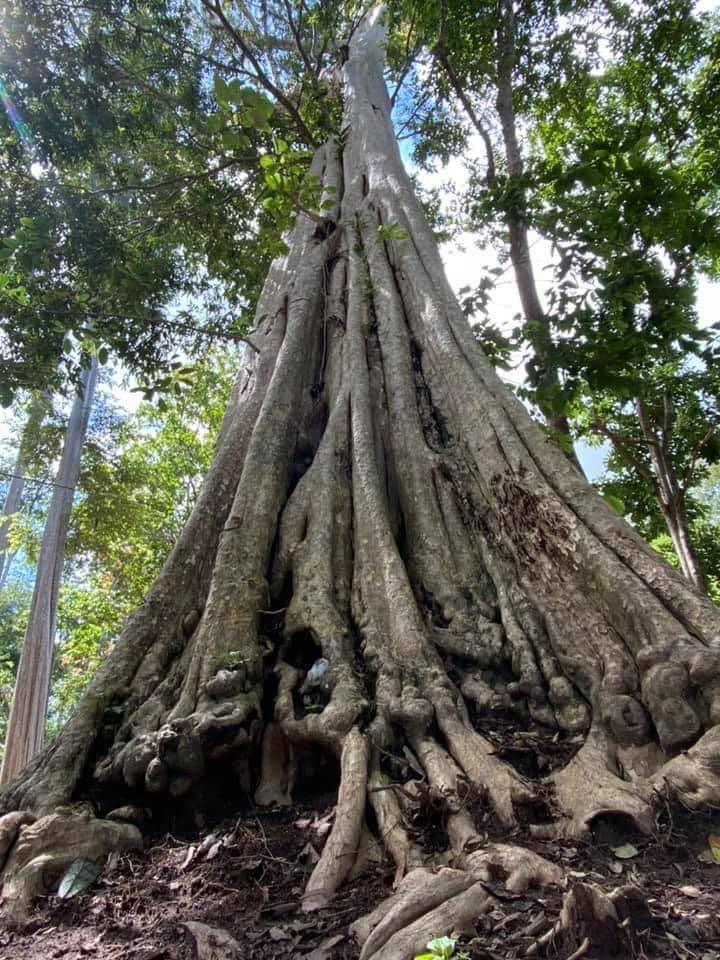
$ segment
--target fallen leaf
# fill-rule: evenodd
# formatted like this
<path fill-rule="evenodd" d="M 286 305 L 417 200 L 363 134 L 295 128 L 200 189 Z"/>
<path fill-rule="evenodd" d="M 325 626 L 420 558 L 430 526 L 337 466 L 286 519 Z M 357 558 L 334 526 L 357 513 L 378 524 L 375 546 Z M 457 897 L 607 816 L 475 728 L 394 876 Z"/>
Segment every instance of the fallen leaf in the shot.
<path fill-rule="evenodd" d="M 188 851 L 180 867 L 180 871 L 184 871 L 190 865 L 194 858 L 197 849 L 194 845 L 189 847 Z"/>
<path fill-rule="evenodd" d="M 70 865 L 63 876 L 59 885 L 58 894 L 59 898 L 69 898 L 89 888 L 97 879 L 102 869 L 100 865 L 86 858 L 77 858 Z"/>
<path fill-rule="evenodd" d="M 335 812 L 335 807 L 327 814 L 321 818 L 316 817 L 312 824 L 312 827 L 315 833 L 320 837 L 324 836 L 331 830 Z"/>
<path fill-rule="evenodd" d="M 617 875 L 621 875 L 623 871 L 623 867 L 621 863 L 613 862 L 608 864 L 610 871 Z"/>
<path fill-rule="evenodd" d="M 625 843 L 618 846 L 611 847 L 612 852 L 620 859 L 629 859 L 638 855 L 639 853 L 638 849 L 631 843 Z"/>
<path fill-rule="evenodd" d="M 245 954 L 240 945 L 228 932 L 221 928 L 213 927 L 197 921 L 186 921 L 182 925 L 194 939 L 197 960 L 240 960 Z"/>
<path fill-rule="evenodd" d="M 291 935 L 287 931 L 281 928 L 276 926 L 269 929 L 268 933 L 271 939 L 276 942 L 286 940 L 291 940 Z"/>
<path fill-rule="evenodd" d="M 211 833 L 202 840 L 198 847 L 198 856 L 201 856 L 207 852 L 215 843 L 218 839 L 218 835 L 215 833 Z"/>
<path fill-rule="evenodd" d="M 707 837 L 708 845 L 714 862 L 720 863 L 720 835 L 713 833 L 709 833 Z"/>
<path fill-rule="evenodd" d="M 697 886 L 686 885 L 679 888 L 680 892 L 686 896 L 692 898 L 696 898 L 701 896 L 701 891 Z"/>
<path fill-rule="evenodd" d="M 220 851 L 223 845 L 223 840 L 218 840 L 210 846 L 205 857 L 205 861 L 210 861 L 216 857 Z"/>

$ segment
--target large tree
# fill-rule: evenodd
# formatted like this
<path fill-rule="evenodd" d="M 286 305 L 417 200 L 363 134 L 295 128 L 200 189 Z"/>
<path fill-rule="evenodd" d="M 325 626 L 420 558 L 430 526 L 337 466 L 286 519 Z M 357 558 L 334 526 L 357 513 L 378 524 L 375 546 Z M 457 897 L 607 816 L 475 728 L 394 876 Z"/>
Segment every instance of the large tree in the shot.
<path fill-rule="evenodd" d="M 339 766 L 339 792 L 334 827 L 306 889 L 306 910 L 326 904 L 375 833 L 405 878 L 394 897 L 357 928 L 365 957 L 405 958 L 491 906 L 490 877 L 514 888 L 561 881 L 559 867 L 518 846 L 484 843 L 472 811 L 490 812 L 505 827 L 521 822 L 530 833 L 583 836 L 598 817 L 613 813 L 650 832 L 656 803 L 675 797 L 692 806 L 720 802 L 720 612 L 644 543 L 586 482 L 501 382 L 479 348 L 447 283 L 435 243 L 399 157 L 383 75 L 384 31 L 378 9 L 363 18 L 340 49 L 342 87 L 328 91 L 343 98 L 340 132 L 316 148 L 310 169 L 320 186 L 325 216 L 300 212 L 285 254 L 273 262 L 257 309 L 257 323 L 221 429 L 216 457 L 192 514 L 146 600 L 131 616 L 65 729 L 2 793 L 5 895 L 28 897 L 76 857 L 141 843 L 138 828 L 102 818 L 131 797 L 160 810 L 170 797 L 190 811 L 251 792 L 259 803 L 288 803 L 296 777 L 307 777 L 322 758 Z M 499 704 L 520 722 L 537 724 L 580 748 L 564 765 L 540 780 L 530 780 L 494 752 L 486 719 Z M 425 790 L 445 806 L 448 842 L 458 868 L 434 873 L 414 869 L 426 859 L 403 825 L 402 805 Z M 600 894 L 574 894 L 576 903 L 610 916 Z M 97 816 L 64 805 L 91 796 Z M 243 45 L 249 34 L 228 24 Z M 225 8 L 207 5 L 219 21 Z"/>

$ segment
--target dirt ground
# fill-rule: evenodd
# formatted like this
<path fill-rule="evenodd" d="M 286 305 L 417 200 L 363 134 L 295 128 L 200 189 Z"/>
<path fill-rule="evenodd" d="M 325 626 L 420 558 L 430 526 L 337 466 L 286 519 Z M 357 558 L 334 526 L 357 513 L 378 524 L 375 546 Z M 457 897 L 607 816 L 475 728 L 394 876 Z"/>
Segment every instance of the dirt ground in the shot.
<path fill-rule="evenodd" d="M 197 960 L 197 922 L 228 933 L 240 943 L 241 952 L 220 947 L 204 954 L 215 960 L 348 960 L 359 957 L 358 945 L 348 935 L 348 926 L 392 892 L 393 867 L 378 862 L 360 877 L 344 884 L 329 908 L 309 915 L 300 911 L 300 896 L 331 828 L 336 792 L 315 780 L 321 792 L 283 810 L 246 810 L 211 827 L 199 821 L 191 832 L 166 823 L 137 855 L 113 855 L 92 887 L 68 899 L 52 896 L 38 900 L 26 918 L 0 927 L 0 960 Z M 660 812 L 654 837 L 639 837 L 628 824 L 608 818 L 594 822 L 592 838 L 583 843 L 540 841 L 523 832 L 503 833 L 489 817 L 482 799 L 468 791 L 464 800 L 481 837 L 524 845 L 561 866 L 568 884 L 595 884 L 608 893 L 621 886 L 631 886 L 647 907 L 633 956 L 666 960 L 720 960 L 720 862 L 715 861 L 708 837 L 717 836 L 715 855 L 720 858 L 720 809 L 697 814 L 668 805 Z M 520 960 L 556 922 L 564 894 L 558 888 L 511 895 L 499 882 L 486 885 L 497 898 L 497 908 L 479 918 L 474 932 L 460 938 L 456 948 L 472 960 Z M 518 731 L 517 724 L 496 719 L 483 733 L 494 741 L 497 752 L 527 777 L 537 780 L 570 757 L 582 740 L 564 742 L 541 729 Z M 406 827 L 425 851 L 438 855 L 446 846 L 442 807 L 427 800 L 419 788 L 416 805 L 405 808 Z M 528 823 L 552 819 L 552 797 L 523 812 Z M 569 951 L 557 950 L 552 942 L 538 955 L 569 960 Z M 596 948 L 573 954 L 573 959 L 603 960 Z"/>
<path fill-rule="evenodd" d="M 26 921 L 0 931 L 0 957 L 7 960 L 190 960 L 196 956 L 195 939 L 185 924 L 196 921 L 226 930 L 243 946 L 242 960 L 306 957 L 310 960 L 345 960 L 359 956 L 357 946 L 347 935 L 348 924 L 374 907 L 391 890 L 392 870 L 381 865 L 344 886 L 330 908 L 307 916 L 299 911 L 299 897 L 331 823 L 333 806 L 305 804 L 281 811 L 244 816 L 190 839 L 167 835 L 138 855 L 113 857 L 92 889 L 65 900 L 55 896 L 39 901 Z M 720 830 L 720 811 L 691 817 L 684 810 L 666 810 L 655 838 L 630 838 L 637 853 L 624 859 L 612 851 L 628 841 L 613 823 L 598 824 L 593 841 L 584 844 L 528 843 L 521 835 L 512 838 L 562 865 L 570 882 L 592 882 L 609 892 L 621 884 L 632 884 L 646 897 L 651 913 L 650 926 L 641 938 L 637 956 L 707 960 L 720 958 L 720 863 L 713 862 L 706 835 Z M 465 937 L 457 945 L 473 960 L 501 960 L 524 957 L 528 948 L 555 921 L 561 905 L 561 891 L 513 895 L 494 885 L 499 907 L 479 920 L 475 936 Z M 550 947 L 547 956 L 558 956 Z"/>

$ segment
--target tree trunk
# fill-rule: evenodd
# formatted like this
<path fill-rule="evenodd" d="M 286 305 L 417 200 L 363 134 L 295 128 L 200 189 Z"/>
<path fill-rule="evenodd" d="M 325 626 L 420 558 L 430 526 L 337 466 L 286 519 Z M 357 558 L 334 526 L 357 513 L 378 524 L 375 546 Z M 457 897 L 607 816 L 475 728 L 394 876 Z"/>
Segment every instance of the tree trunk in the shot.
<path fill-rule="evenodd" d="M 41 545 L 31 606 L 20 659 L 8 724 L 0 781 L 6 784 L 42 749 L 45 720 L 49 693 L 58 596 L 68 524 L 79 473 L 81 453 L 86 433 L 97 377 L 97 359 L 93 358 L 83 374 L 79 391 L 74 400 L 69 419 L 60 463 L 49 508 Z"/>
<path fill-rule="evenodd" d="M 311 167 L 335 205 L 328 231 L 300 214 L 286 255 L 273 263 L 258 308 L 257 353 L 247 353 L 221 431 L 215 460 L 187 526 L 144 603 L 131 617 L 64 730 L 1 794 L 2 809 L 44 814 L 90 792 L 102 814 L 133 795 L 160 813 L 171 799 L 189 810 L 253 791 L 257 802 L 288 803 L 295 783 L 311 778 L 320 763 L 339 772 L 336 820 L 303 899 L 306 910 L 323 905 L 348 873 L 371 823 L 401 875 L 432 859 L 407 828 L 407 805 L 430 795 L 443 804 L 447 842 L 461 868 L 434 874 L 411 870 L 393 899 L 357 929 L 365 957 L 404 958 L 423 949 L 428 936 L 450 932 L 492 900 L 483 878 L 503 876 L 512 888 L 560 881 L 561 869 L 515 846 L 485 843 L 468 797 L 498 824 L 542 835 L 585 836 L 596 817 L 614 812 L 652 831 L 656 797 L 676 796 L 691 805 L 720 801 L 720 611 L 666 564 L 607 506 L 498 378 L 472 336 L 452 292 L 395 142 L 382 70 L 383 30 L 376 10 L 355 29 L 343 69 L 345 143 L 321 146 Z M 495 753 L 491 731 L 498 715 L 580 748 L 566 764 L 540 779 L 529 779 Z M 40 856 L 43 819 L 30 830 Z M 21 870 L 11 853 L 5 877 Z"/>
<path fill-rule="evenodd" d="M 707 592 L 707 586 L 703 570 L 695 553 L 691 537 L 685 506 L 685 499 L 682 491 L 677 488 L 670 502 L 660 501 L 660 506 L 676 553 L 683 573 L 701 592 Z"/>
<path fill-rule="evenodd" d="M 548 319 L 542 306 L 535 281 L 529 245 L 525 191 L 522 185 L 524 165 L 517 137 L 517 126 L 513 98 L 513 72 L 515 60 L 515 19 L 512 0 L 501 0 L 498 22 L 498 50 L 496 106 L 501 126 L 508 174 L 514 181 L 514 206 L 507 213 L 510 255 L 524 316 L 527 324 L 527 337 L 533 349 L 536 365 L 535 385 L 539 393 L 539 405 L 553 436 L 576 467 L 582 469 L 575 453 L 569 422 L 561 402 L 561 384 L 558 369 L 552 355 L 553 347 Z"/>
<path fill-rule="evenodd" d="M 654 430 L 642 400 L 636 400 L 637 414 L 652 466 L 655 482 L 656 498 L 672 541 L 683 574 L 703 593 L 708 593 L 704 573 L 694 550 L 687 517 L 685 492 L 678 480 L 674 469 L 670 443 L 674 414 L 671 398 L 666 391 L 664 407 L 665 414 L 662 426 Z"/>
<path fill-rule="evenodd" d="M 46 394 L 37 394 L 30 404 L 27 417 L 7 492 L 0 521 L 0 590 L 5 585 L 15 553 L 9 551 L 9 536 L 12 517 L 20 510 L 25 484 L 25 477 L 28 464 L 32 462 L 32 450 L 38 430 L 47 411 L 48 399 Z"/>

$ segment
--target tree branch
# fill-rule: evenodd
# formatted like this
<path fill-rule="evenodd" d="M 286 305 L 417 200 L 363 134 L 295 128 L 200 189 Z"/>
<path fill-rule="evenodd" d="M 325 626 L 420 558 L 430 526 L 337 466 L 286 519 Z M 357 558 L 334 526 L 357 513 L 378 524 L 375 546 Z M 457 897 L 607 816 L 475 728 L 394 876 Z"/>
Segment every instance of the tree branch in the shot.
<path fill-rule="evenodd" d="M 593 420 L 590 425 L 591 428 L 611 442 L 616 451 L 626 463 L 636 469 L 641 476 L 655 485 L 658 483 L 654 473 L 644 464 L 638 458 L 619 435 L 605 424 L 597 420 Z"/>
<path fill-rule="evenodd" d="M 486 181 L 488 186 L 494 186 L 496 179 L 496 168 L 494 159 L 492 142 L 488 132 L 475 112 L 473 107 L 448 60 L 441 40 L 434 49 L 434 54 L 445 72 L 455 94 L 462 105 L 472 125 L 483 140 L 487 161 L 487 168 Z"/>
<path fill-rule="evenodd" d="M 298 51 L 310 76 L 314 76 L 315 72 L 311 62 L 302 42 L 300 34 L 292 15 L 292 11 L 289 0 L 284 0 L 284 4 L 286 12 L 288 25 L 292 34 Z"/>
<path fill-rule="evenodd" d="M 255 158 L 237 158 L 233 158 L 216 167 L 197 174 L 185 174 L 148 184 L 139 184 L 95 190 L 83 190 L 82 192 L 90 196 L 105 195 L 111 195 L 129 192 L 141 192 L 162 189 L 172 186 L 188 184 L 213 177 L 232 166 L 245 162 L 252 162 Z"/>
<path fill-rule="evenodd" d="M 241 35 L 228 20 L 217 2 L 213 3 L 209 0 L 201 0 L 204 7 L 218 19 L 226 32 L 251 64 L 256 73 L 256 79 L 292 117 L 302 138 L 314 149 L 318 148 L 318 144 L 300 115 L 298 109 L 292 102 L 267 76 L 258 60 Z"/>

